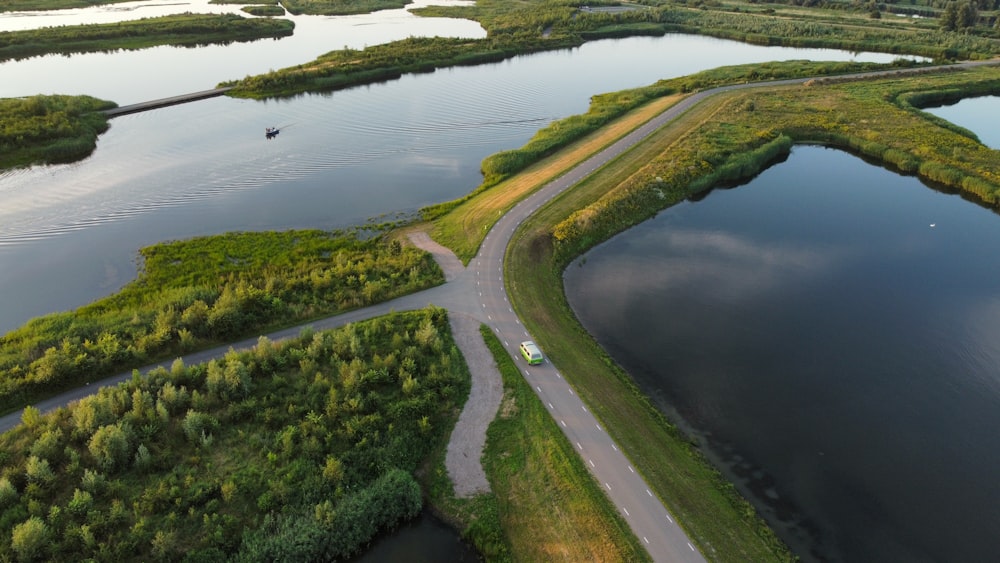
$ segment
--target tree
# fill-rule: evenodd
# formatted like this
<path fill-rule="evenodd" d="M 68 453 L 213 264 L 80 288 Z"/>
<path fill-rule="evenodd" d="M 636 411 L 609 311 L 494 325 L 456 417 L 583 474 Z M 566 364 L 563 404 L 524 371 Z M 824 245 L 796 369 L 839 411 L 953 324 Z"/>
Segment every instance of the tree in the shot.
<path fill-rule="evenodd" d="M 40 517 L 32 517 L 13 528 L 11 546 L 16 553 L 20 561 L 31 561 L 39 559 L 44 553 L 49 540 L 49 528 Z"/>
<path fill-rule="evenodd" d="M 25 407 L 21 419 L 26 428 L 32 429 L 39 423 L 41 416 L 40 410 L 30 405 Z"/>
<path fill-rule="evenodd" d="M 963 29 L 974 27 L 978 19 L 978 7 L 975 0 L 971 0 L 959 4 L 957 16 L 957 23 L 960 28 Z"/>
<path fill-rule="evenodd" d="M 958 27 L 958 7 L 957 2 L 952 1 L 947 4 L 940 17 L 940 26 L 942 30 L 949 31 L 955 31 Z"/>
<path fill-rule="evenodd" d="M 107 425 L 98 429 L 91 438 L 88 444 L 88 449 L 103 470 L 110 473 L 119 468 L 123 467 L 130 461 L 131 455 L 130 441 L 132 432 L 129 423 L 119 423 L 114 425 Z"/>

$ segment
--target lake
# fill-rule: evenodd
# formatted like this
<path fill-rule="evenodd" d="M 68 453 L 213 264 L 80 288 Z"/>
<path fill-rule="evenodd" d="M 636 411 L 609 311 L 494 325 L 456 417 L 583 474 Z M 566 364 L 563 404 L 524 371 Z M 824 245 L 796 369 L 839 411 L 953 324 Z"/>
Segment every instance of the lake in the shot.
<path fill-rule="evenodd" d="M 997 214 L 953 194 L 937 191 L 842 152 L 816 147 L 796 147 L 787 161 L 773 166 L 745 185 L 683 203 L 589 251 L 565 271 L 568 301 L 584 325 L 661 409 L 699 440 L 705 452 L 740 488 L 797 554 L 807 561 L 983 561 L 996 559 L 996 530 L 1000 529 L 1000 451 L 996 430 L 1000 425 L 1000 341 L 1000 262 L 991 259 L 1000 230 Z"/>

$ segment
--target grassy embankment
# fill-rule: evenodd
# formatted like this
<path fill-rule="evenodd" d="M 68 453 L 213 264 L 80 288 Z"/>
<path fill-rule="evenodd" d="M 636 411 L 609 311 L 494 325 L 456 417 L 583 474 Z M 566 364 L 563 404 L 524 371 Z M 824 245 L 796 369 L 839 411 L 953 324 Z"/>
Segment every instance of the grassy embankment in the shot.
<path fill-rule="evenodd" d="M 980 146 L 968 132 L 947 126 L 910 107 L 933 101 L 1000 92 L 1000 69 L 981 69 L 838 83 L 768 89 L 762 88 L 721 94 L 700 105 L 616 162 L 539 211 L 522 229 L 508 256 L 507 273 L 512 300 L 528 328 L 613 434 L 711 560 L 780 560 L 789 557 L 752 508 L 650 403 L 574 319 L 562 293 L 561 272 L 566 263 L 588 247 L 648 217 L 654 212 L 718 183 L 749 177 L 787 150 L 793 142 L 818 142 L 854 150 L 892 166 L 967 192 L 994 206 L 1000 185 L 997 151 Z M 435 236 L 451 241 L 469 237 L 479 241 L 496 216 L 545 180 L 566 170 L 563 159 L 575 152 L 577 160 L 592 151 L 583 146 L 602 147 L 614 137 L 602 130 L 526 170 L 535 180 L 518 175 L 467 200 L 436 222 Z M 458 245 L 466 255 L 478 248 L 478 242 Z M 640 123 L 644 107 L 625 117 Z M 543 525 L 541 520 L 527 523 L 528 528 Z"/>
<path fill-rule="evenodd" d="M 387 300 L 444 282 L 442 273 L 428 253 L 376 238 L 362 241 L 351 234 L 310 231 L 288 231 L 268 233 L 233 233 L 160 244 L 140 250 L 145 266 L 139 277 L 116 294 L 73 311 L 39 317 L 0 338 L 0 412 L 8 412 L 73 387 L 129 369 L 189 352 Z"/>
<path fill-rule="evenodd" d="M 115 23 L 51 27 L 22 31 L 0 32 L 0 61 L 23 58 L 54 53 L 66 54 L 105 51 L 120 49 L 133 50 L 163 45 L 193 46 L 234 41 L 247 41 L 269 37 L 281 37 L 291 35 L 295 24 L 289 20 L 266 18 L 247 18 L 234 14 L 188 14 L 151 18 Z"/>
<path fill-rule="evenodd" d="M 297 561 L 342 560 L 361 549 L 380 530 L 415 516 L 423 503 L 416 477 L 431 451 L 442 446 L 468 393 L 469 373 L 452 340 L 444 310 L 431 309 L 396 314 L 278 343 L 261 339 L 256 348 L 197 366 L 174 365 L 99 393 L 47 416 L 28 409 L 19 428 L 0 436 L 0 560 L 44 561 Z"/>
<path fill-rule="evenodd" d="M 256 98 L 289 96 L 308 91 L 330 90 L 397 78 L 405 73 L 426 72 L 443 67 L 499 61 L 519 54 L 577 46 L 588 40 L 635 35 L 662 35 L 669 32 L 695 33 L 766 45 L 825 48 L 920 55 L 940 60 L 951 59 L 986 58 L 1000 51 L 997 31 L 975 29 L 980 34 L 944 32 L 919 20 L 902 20 L 885 23 L 848 11 L 802 9 L 781 13 L 735 11 L 734 5 L 687 7 L 663 1 L 648 1 L 650 6 L 623 12 L 584 12 L 554 0 L 537 0 L 515 3 L 492 0 L 479 0 L 475 6 L 422 8 L 414 12 L 422 15 L 463 18 L 478 21 L 488 33 L 485 39 L 412 38 L 359 51 L 349 49 L 330 52 L 309 63 L 221 84 L 235 87 L 228 95 Z M 758 10 L 753 4 L 745 4 L 747 10 Z"/>
<path fill-rule="evenodd" d="M 0 169 L 17 167 L 39 162 L 46 163 L 70 162 L 88 156 L 96 147 L 97 136 L 108 129 L 108 120 L 100 110 L 116 107 L 115 103 L 86 96 L 54 96 L 38 95 L 29 97 L 0 99 Z"/>

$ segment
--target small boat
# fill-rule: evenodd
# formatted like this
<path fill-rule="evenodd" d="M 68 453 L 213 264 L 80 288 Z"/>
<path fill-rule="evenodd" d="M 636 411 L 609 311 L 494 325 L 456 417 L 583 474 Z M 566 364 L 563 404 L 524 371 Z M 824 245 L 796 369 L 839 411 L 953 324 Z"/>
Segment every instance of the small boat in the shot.
<path fill-rule="evenodd" d="M 269 127 L 267 128 L 266 129 L 266 137 L 267 139 L 271 139 L 276 136 L 280 133 L 280 129 L 276 127 Z"/>

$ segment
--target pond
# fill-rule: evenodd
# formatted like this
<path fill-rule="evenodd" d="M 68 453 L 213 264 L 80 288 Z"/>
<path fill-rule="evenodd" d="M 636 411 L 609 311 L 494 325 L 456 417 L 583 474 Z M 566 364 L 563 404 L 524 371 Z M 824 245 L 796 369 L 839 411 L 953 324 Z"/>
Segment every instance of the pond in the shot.
<path fill-rule="evenodd" d="M 928 108 L 923 110 L 974 132 L 982 143 L 991 148 L 1000 150 L 1000 96 L 983 96 L 974 98 L 967 98 L 951 105 Z"/>
<path fill-rule="evenodd" d="M 1000 424 L 1000 342 L 1000 263 L 989 259 L 1000 236 L 998 215 L 958 196 L 927 188 L 914 178 L 900 176 L 839 151 L 815 147 L 796 147 L 786 162 L 773 166 L 747 184 L 677 205 L 590 251 L 564 272 L 567 297 L 584 326 L 631 375 L 657 405 L 692 434 L 804 561 L 985 561 L 996 557 L 995 531 L 1000 529 L 1000 451 L 995 433 Z"/>

